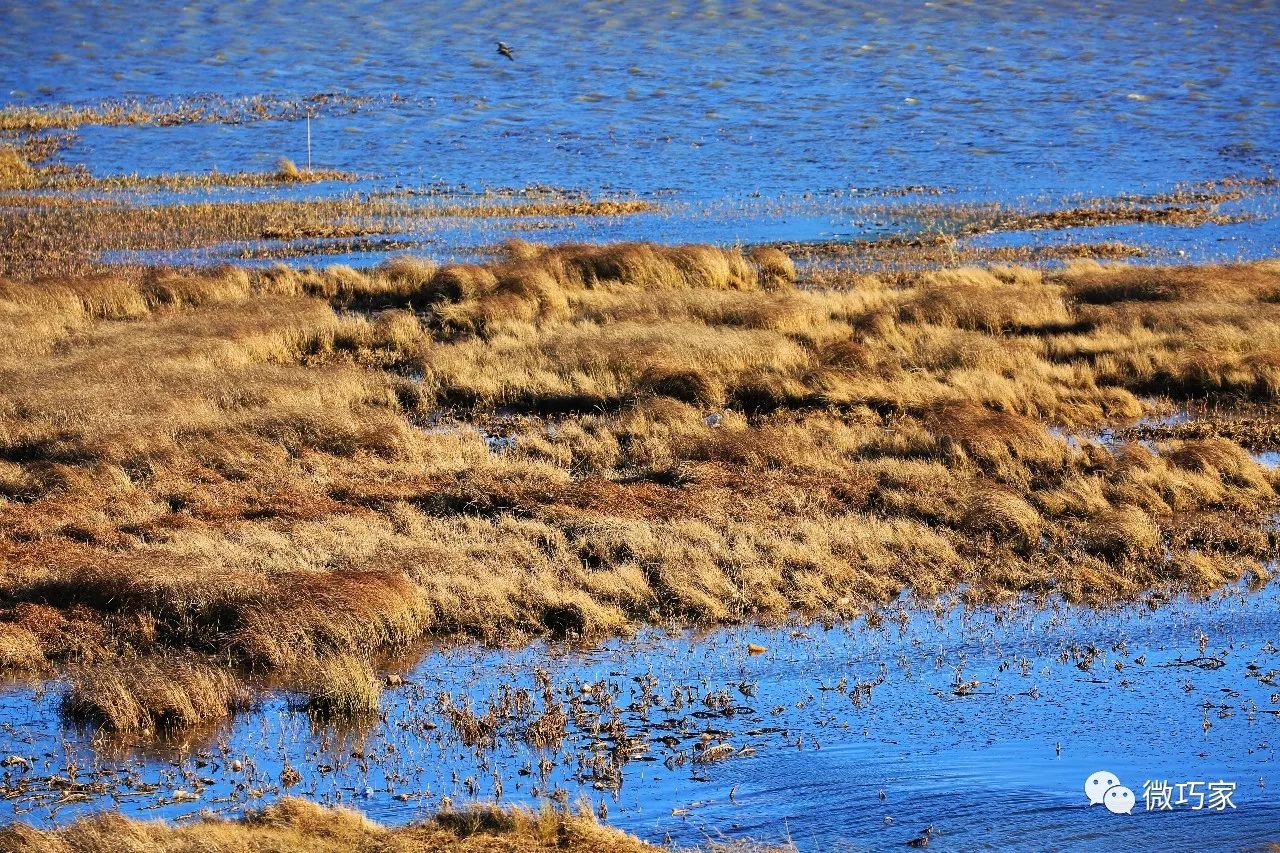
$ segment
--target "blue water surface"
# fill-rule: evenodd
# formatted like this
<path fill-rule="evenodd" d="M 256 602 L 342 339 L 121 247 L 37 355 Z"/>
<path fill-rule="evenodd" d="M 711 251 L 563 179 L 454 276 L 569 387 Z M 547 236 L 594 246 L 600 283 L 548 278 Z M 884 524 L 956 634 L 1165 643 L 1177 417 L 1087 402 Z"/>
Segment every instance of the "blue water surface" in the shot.
<path fill-rule="evenodd" d="M 827 200 L 834 193 L 892 197 L 904 187 L 943 188 L 959 198 L 1018 203 L 1170 190 L 1178 183 L 1269 174 L 1280 150 L 1280 6 L 1273 2 L 1206 3 L 964 2 L 766 3 L 761 2 L 567 3 L 390 2 L 74 3 L 34 0 L 0 7 L 0 59 L 10 104 L 96 103 L 106 98 L 173 98 L 193 95 L 298 97 L 329 91 L 372 99 L 354 113 L 327 114 L 312 121 L 313 163 L 375 177 L 357 188 L 443 184 L 471 188 L 549 186 L 657 198 L 676 206 L 672 217 L 633 217 L 610 227 L 550 233 L 552 239 L 617 238 L 734 241 L 837 239 L 870 231 Z M 68 158 L 96 173 L 270 169 L 281 155 L 303 162 L 307 151 L 304 121 L 153 127 L 82 127 Z M 1273 254 L 1280 245 L 1272 212 L 1251 228 L 1197 235 L 1178 257 L 1225 258 Z M 513 46 L 515 62 L 495 52 L 498 38 Z"/>

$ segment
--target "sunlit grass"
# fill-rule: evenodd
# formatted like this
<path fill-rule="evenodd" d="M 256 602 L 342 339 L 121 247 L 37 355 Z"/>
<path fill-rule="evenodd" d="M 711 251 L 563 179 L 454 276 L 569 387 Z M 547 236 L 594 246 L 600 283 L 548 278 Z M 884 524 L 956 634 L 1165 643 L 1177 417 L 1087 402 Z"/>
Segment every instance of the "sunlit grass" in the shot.
<path fill-rule="evenodd" d="M 955 269 L 884 277 L 848 274 L 836 287 L 807 288 L 779 254 L 636 244 L 547 247 L 511 242 L 498 262 L 440 267 L 407 257 L 373 269 L 151 271 L 0 285 L 0 553 L 6 597 L 0 648 L 9 667 L 88 665 L 67 710 L 123 728 L 184 724 L 236 708 L 241 672 L 268 672 L 337 713 L 377 707 L 367 656 L 432 634 L 517 644 L 541 633 L 589 640 L 647 623 L 777 622 L 796 612 L 846 618 L 910 589 L 926 597 L 962 585 L 971 599 L 995 601 L 1031 591 L 1096 604 L 1180 589 L 1203 594 L 1239 577 L 1266 578 L 1276 480 L 1228 435 L 1199 435 L 1155 446 L 1104 446 L 1090 431 L 1148 413 L 1147 393 L 1271 402 L 1280 391 L 1280 270 L 1274 262 L 1219 267 L 1131 268 L 1080 263 L 1054 273 L 1021 268 Z M 116 682 L 137 685 L 120 705 Z"/>
<path fill-rule="evenodd" d="M 94 853 L 125 849 L 139 853 L 175 853 L 194 849 L 210 853 L 405 853 L 447 850 L 459 853 L 528 853 L 567 849 L 599 851 L 603 853 L 637 853 L 662 850 L 621 831 L 598 824 L 589 811 L 576 812 L 476 806 L 463 810 L 442 812 L 429 820 L 403 827 L 386 828 L 349 809 L 322 807 L 300 799 L 288 798 L 237 821 L 209 817 L 179 825 L 132 820 L 111 812 L 84 818 L 59 829 L 41 831 L 17 824 L 0 830 L 0 846 L 13 853 Z"/>

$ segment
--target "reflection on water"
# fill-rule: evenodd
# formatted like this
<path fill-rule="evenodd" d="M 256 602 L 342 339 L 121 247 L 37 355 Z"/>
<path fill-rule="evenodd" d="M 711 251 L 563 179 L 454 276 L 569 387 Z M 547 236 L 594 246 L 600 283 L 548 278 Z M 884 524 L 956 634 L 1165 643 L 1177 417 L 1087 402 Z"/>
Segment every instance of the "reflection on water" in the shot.
<path fill-rule="evenodd" d="M 470 648 L 427 654 L 383 697 L 383 717 L 353 731 L 326 727 L 277 697 L 216 732 L 139 752 L 93 740 L 93 734 L 55 727 L 57 694 L 12 690 L 0 699 L 4 725 L 0 751 L 32 760 L 32 768 L 8 766 L 2 817 L 65 821 L 81 810 L 113 805 L 133 813 L 174 817 L 210 808 L 231 813 L 279 796 L 286 765 L 301 778 L 288 791 L 332 803 L 353 803 L 380 820 L 399 822 L 472 799 L 575 802 L 585 796 L 614 823 L 649 839 L 697 843 L 705 834 L 780 839 L 788 835 L 803 849 L 872 849 L 901 844 L 932 823 L 942 850 L 1033 843 L 1036 847 L 1203 849 L 1276 840 L 1273 766 L 1280 719 L 1280 622 L 1275 591 L 1229 593 L 1213 601 L 1089 614 L 1071 609 L 948 612 L 896 605 L 869 625 L 720 631 L 700 638 L 649 631 L 588 653 L 534 648 L 513 653 Z M 1143 782 L 1232 782 L 1234 809 L 1145 812 Z M 1137 792 L 1139 808 L 1127 818 L 1086 806 L 1083 779 L 1103 768 Z M 554 706 L 567 718 L 563 743 L 539 749 L 528 728 Z M 68 786 L 72 762 L 80 788 Z M 749 655 L 748 642 L 769 649 Z"/>

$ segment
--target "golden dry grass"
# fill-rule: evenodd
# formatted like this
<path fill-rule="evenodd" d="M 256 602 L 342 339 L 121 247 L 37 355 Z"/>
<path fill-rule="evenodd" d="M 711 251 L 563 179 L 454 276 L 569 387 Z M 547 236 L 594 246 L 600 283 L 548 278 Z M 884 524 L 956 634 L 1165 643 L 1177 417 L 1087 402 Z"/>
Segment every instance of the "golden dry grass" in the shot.
<path fill-rule="evenodd" d="M 366 660 L 351 654 L 340 654 L 307 666 L 305 678 L 309 694 L 308 709 L 322 716 L 340 716 L 347 717 L 377 714 L 381 693 L 381 684 L 375 672 Z"/>
<path fill-rule="evenodd" d="M 164 173 L 149 175 L 130 174 L 95 176 L 81 167 L 73 167 L 57 164 L 33 168 L 16 148 L 0 146 L 0 190 L 43 190 L 147 191 L 151 190 L 184 191 L 216 187 L 271 187 L 286 184 L 306 184 L 330 181 L 353 181 L 359 178 L 358 174 L 332 169 L 301 169 L 290 163 L 292 169 L 280 166 L 274 172 L 248 172 Z"/>
<path fill-rule="evenodd" d="M 0 828 L 0 848 L 11 853 L 154 853 L 429 853 L 534 853 L 567 849 L 598 851 L 602 853 L 639 853 L 662 850 L 623 832 L 597 823 L 588 811 L 569 813 L 547 809 L 537 814 L 526 809 L 479 805 L 466 810 L 442 812 L 427 822 L 398 828 L 386 828 L 349 809 L 327 808 L 300 799 L 288 798 L 238 821 L 208 818 L 181 825 L 133 820 L 110 812 L 81 819 L 63 828 L 43 831 L 19 824 Z"/>
<path fill-rule="evenodd" d="M 6 145 L 0 147 L 0 189 L 29 189 L 35 185 L 35 172 L 23 153 L 16 147 Z"/>
<path fill-rule="evenodd" d="M 909 590 L 927 596 L 962 585 L 974 601 L 1032 592 L 1096 604 L 1182 590 L 1203 594 L 1239 577 L 1263 580 L 1274 554 L 1275 473 L 1258 465 L 1229 434 L 1110 446 L 1090 437 L 1102 425 L 1132 423 L 1150 393 L 1270 403 L 1280 387 L 1280 264 L 1135 269 L 1078 263 L 1055 273 L 1004 267 L 842 278 L 834 287 L 807 287 L 776 254 L 639 244 L 544 247 L 514 241 L 498 262 L 440 267 L 406 257 L 373 269 L 152 271 L 0 283 L 0 662 L 10 668 L 56 666 L 78 673 L 67 708 L 123 730 L 195 722 L 236 708 L 241 675 L 260 671 L 313 697 L 316 707 L 338 712 L 377 707 L 368 662 L 375 653 L 429 636 L 465 635 L 507 644 L 545 633 L 589 639 L 651 623 L 778 622 L 793 613 L 845 618 Z M 124 678 L 149 685 L 122 703 L 114 686 Z"/>
<path fill-rule="evenodd" d="M 112 730 L 147 732 L 165 728 L 184 727 L 225 716 L 250 706 L 249 694 L 226 669 L 193 659 L 185 660 L 169 657 L 165 659 L 147 658 L 140 660 L 99 660 L 79 666 L 72 674 L 70 689 L 64 697 L 64 712 L 75 718 L 100 724 Z"/>
<path fill-rule="evenodd" d="M 85 125 L 140 125 L 169 126 L 198 123 L 240 124 L 268 120 L 294 120 L 327 113 L 353 112 L 370 100 L 366 98 L 334 93 L 321 93 L 293 99 L 264 95 L 233 99 L 210 95 L 165 99 L 110 100 L 95 104 L 81 105 L 66 104 L 34 106 L 12 105 L 0 109 L 0 132 L 31 132 L 57 128 L 73 128 Z"/>

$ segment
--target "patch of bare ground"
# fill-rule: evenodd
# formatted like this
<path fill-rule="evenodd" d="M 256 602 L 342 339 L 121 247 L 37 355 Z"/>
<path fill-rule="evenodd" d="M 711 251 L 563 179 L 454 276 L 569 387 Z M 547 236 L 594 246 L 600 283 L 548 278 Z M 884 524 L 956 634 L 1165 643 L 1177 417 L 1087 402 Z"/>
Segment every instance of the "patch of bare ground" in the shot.
<path fill-rule="evenodd" d="M 577 812 L 477 806 L 462 810 L 441 812 L 426 822 L 388 829 L 349 809 L 323 807 L 301 799 L 287 798 L 237 821 L 207 817 L 181 825 L 133 820 L 110 812 L 80 819 L 60 829 L 39 830 L 20 824 L 0 828 L 0 846 L 12 853 L 98 853 L 123 849 L 140 853 L 175 853 L 198 850 L 207 853 L 472 853 L 533 853 L 566 849 L 599 851 L 603 853 L 639 853 L 666 849 L 647 844 L 628 834 L 597 823 L 588 809 Z M 759 851 L 790 849 L 735 845 L 734 850 Z"/>
<path fill-rule="evenodd" d="M 0 282 L 0 662 L 9 668 L 53 666 L 75 674 L 67 711 L 126 731 L 185 724 L 234 712 L 247 674 L 258 673 L 303 691 L 317 708 L 343 714 L 377 707 L 370 656 L 433 636 L 516 644 L 545 633 L 588 641 L 648 623 L 723 624 L 853 616 L 910 590 L 925 597 L 961 586 L 974 603 L 1043 594 L 1096 605 L 1215 588 L 1244 577 L 1261 584 L 1275 555 L 1276 478 L 1230 437 L 1178 438 L 1151 447 L 1062 438 L 1143 416 L 1146 395 L 1274 401 L 1280 386 L 1280 263 L 1141 269 L 1077 261 L 1060 270 L 962 268 L 801 281 L 785 252 L 642 244 L 541 246 L 513 241 L 495 262 L 441 267 L 406 257 L 369 270 L 153 270 Z"/>

